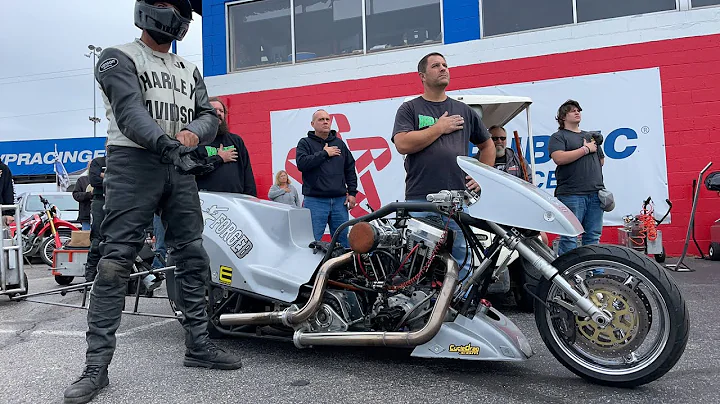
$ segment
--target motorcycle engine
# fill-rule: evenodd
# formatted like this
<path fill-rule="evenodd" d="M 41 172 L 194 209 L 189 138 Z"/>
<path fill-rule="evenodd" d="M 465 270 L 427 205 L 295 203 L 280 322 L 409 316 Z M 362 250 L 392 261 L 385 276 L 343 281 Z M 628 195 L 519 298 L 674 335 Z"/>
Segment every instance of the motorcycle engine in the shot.
<path fill-rule="evenodd" d="M 332 302 L 327 302 L 318 313 L 312 326 L 313 330 L 348 330 L 351 326 L 362 327 L 366 330 L 381 331 L 414 330 L 422 328 L 434 303 L 430 297 L 435 294 L 445 273 L 445 267 L 431 257 L 435 254 L 445 253 L 453 243 L 454 234 L 452 230 L 446 232 L 446 224 L 439 218 L 404 218 L 396 224 L 383 220 L 356 223 L 349 232 L 348 239 L 351 250 L 356 254 L 346 271 L 337 273 L 337 282 L 347 289 L 355 289 L 355 293 L 345 291 L 344 299 L 336 299 Z M 361 297 L 363 318 L 351 315 L 352 311 L 340 303 L 348 298 L 350 294 Z"/>
<path fill-rule="evenodd" d="M 348 237 L 350 248 L 357 253 L 364 254 L 379 248 L 393 248 L 401 245 L 403 238 L 401 230 L 388 223 L 376 220 L 369 222 L 361 222 L 354 225 L 350 231 Z M 441 240 L 446 226 L 440 219 L 428 218 L 411 218 L 406 221 L 405 228 L 405 237 L 407 241 L 407 248 L 412 249 L 416 244 L 426 258 Z M 455 233 L 449 229 L 445 245 L 452 245 Z"/>

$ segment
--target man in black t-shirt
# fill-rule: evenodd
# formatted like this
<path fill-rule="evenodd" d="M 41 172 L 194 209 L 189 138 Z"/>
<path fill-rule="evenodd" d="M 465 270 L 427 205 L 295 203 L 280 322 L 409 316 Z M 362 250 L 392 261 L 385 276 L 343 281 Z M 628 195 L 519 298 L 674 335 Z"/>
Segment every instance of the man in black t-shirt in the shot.
<path fill-rule="evenodd" d="M 449 84 L 450 76 L 446 61 L 443 55 L 434 52 L 423 57 L 418 64 L 418 71 L 424 90 L 424 95 L 403 103 L 399 108 L 395 118 L 392 140 L 400 154 L 405 155 L 406 185 L 405 196 L 406 200 L 426 200 L 426 195 L 444 190 L 462 190 L 466 187 L 472 190 L 479 191 L 479 185 L 462 171 L 456 161 L 456 156 L 468 156 L 470 141 L 479 148 L 479 161 L 493 167 L 495 160 L 495 149 L 489 133 L 477 113 L 466 104 L 448 97 L 444 91 Z M 455 231 L 456 235 L 452 251 L 454 258 L 462 264 L 467 252 L 464 238 L 455 221 L 450 221 L 449 227 Z M 461 271 L 461 280 L 467 270 L 467 265 Z"/>
<path fill-rule="evenodd" d="M 582 245 L 598 244 L 601 235 L 603 222 L 603 211 L 601 207 L 598 191 L 604 188 L 602 170 L 605 155 L 599 145 L 602 141 L 602 137 L 598 134 L 583 131 L 579 129 L 582 109 L 577 101 L 568 100 L 559 107 L 557 118 L 559 130 L 551 136 L 549 143 L 549 152 L 553 160 L 557 165 L 556 171 L 557 185 L 554 195 L 572 211 L 581 223 L 585 231 L 582 237 Z M 561 236 L 558 247 L 558 256 L 577 247 L 577 239 L 573 237 Z"/>
<path fill-rule="evenodd" d="M 445 90 L 449 83 L 449 71 L 444 57 L 438 53 L 432 53 L 422 58 L 418 65 L 418 70 L 424 89 L 423 95 L 402 104 L 396 113 L 392 139 L 399 153 L 405 155 L 406 183 L 405 199 L 425 199 L 426 195 L 445 189 L 450 190 L 461 190 L 465 187 L 479 189 L 475 182 L 466 177 L 455 161 L 457 156 L 467 156 L 469 141 L 480 148 L 480 161 L 493 167 L 495 159 L 495 150 L 489 134 L 477 113 L 464 103 L 447 97 Z"/>

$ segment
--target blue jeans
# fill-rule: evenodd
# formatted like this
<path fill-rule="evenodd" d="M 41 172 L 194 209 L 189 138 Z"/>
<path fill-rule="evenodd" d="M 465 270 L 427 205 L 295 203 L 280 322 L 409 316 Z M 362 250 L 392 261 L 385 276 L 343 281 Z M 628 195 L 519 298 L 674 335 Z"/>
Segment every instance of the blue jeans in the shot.
<path fill-rule="evenodd" d="M 459 269 L 459 280 L 463 280 L 470 270 L 472 257 L 472 251 L 468 250 L 464 236 L 458 224 L 454 221 L 443 215 L 443 223 L 447 223 L 447 220 L 451 220 L 448 226 L 448 230 L 453 230 L 455 233 L 455 237 L 451 252 L 453 258 L 457 261 L 458 265 L 462 265 L 467 253 L 467 259 L 465 265 Z M 417 217 L 435 217 L 440 218 L 439 214 L 431 212 L 412 212 L 410 216 Z M 423 200 L 407 200 L 407 202 L 428 202 Z"/>
<path fill-rule="evenodd" d="M 582 225 L 585 231 L 582 236 L 582 245 L 599 244 L 601 234 L 603 225 L 603 214 L 604 212 L 600 206 L 600 201 L 597 193 L 584 195 L 565 195 L 556 197 L 569 208 L 578 219 Z M 558 255 L 561 255 L 577 247 L 577 237 L 561 236 L 558 245 Z"/>
<path fill-rule="evenodd" d="M 161 219 L 159 215 L 155 214 L 153 221 L 153 232 L 155 236 L 156 241 L 155 246 L 156 253 L 161 255 L 164 261 L 166 260 L 167 254 L 167 248 L 165 244 L 165 228 Z M 152 263 L 152 267 L 156 269 L 165 267 L 162 261 L 156 256 Z"/>
<path fill-rule="evenodd" d="M 85 231 L 90 230 L 91 230 L 91 223 L 89 222 L 81 222 L 81 230 Z"/>
<path fill-rule="evenodd" d="M 345 196 L 330 198 L 323 198 L 304 196 L 303 207 L 310 209 L 314 237 L 316 241 L 320 241 L 324 234 L 326 225 L 329 225 L 331 237 L 334 234 L 338 227 L 349 219 L 349 214 L 345 204 L 346 200 Z M 346 227 L 339 236 L 338 241 L 344 248 L 349 248 L 348 237 L 348 230 Z"/>

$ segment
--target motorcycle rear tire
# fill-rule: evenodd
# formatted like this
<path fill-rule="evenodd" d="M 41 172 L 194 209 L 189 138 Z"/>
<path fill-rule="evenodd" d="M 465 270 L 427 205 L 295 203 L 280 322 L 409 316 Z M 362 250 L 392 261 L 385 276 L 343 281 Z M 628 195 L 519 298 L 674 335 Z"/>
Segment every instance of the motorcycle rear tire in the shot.
<path fill-rule="evenodd" d="M 687 307 L 678 287 L 662 267 L 646 256 L 629 248 L 612 245 L 586 245 L 573 250 L 561 256 L 552 263 L 561 275 L 567 270 L 591 261 L 603 261 L 629 267 L 645 277 L 657 289 L 665 303 L 669 320 L 666 326 L 669 330 L 666 343 L 655 359 L 640 369 L 628 374 L 613 374 L 609 371 L 600 372 L 589 369 L 570 357 L 560 346 L 550 327 L 547 316 L 549 312 L 543 304 L 536 304 L 535 309 L 536 323 L 543 341 L 555 358 L 571 371 L 582 378 L 598 384 L 624 388 L 636 387 L 656 380 L 669 371 L 679 360 L 687 344 L 689 333 L 689 316 Z M 538 297 L 548 305 L 556 305 L 547 299 L 553 282 L 543 278 L 538 287 Z"/>

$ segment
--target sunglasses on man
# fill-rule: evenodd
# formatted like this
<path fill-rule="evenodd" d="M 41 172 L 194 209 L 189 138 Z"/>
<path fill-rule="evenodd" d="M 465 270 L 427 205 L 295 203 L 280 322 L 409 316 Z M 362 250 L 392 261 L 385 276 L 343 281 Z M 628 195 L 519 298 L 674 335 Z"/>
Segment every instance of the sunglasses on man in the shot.
<path fill-rule="evenodd" d="M 500 140 L 504 141 L 508 138 L 506 137 L 498 137 L 494 136 L 490 138 L 494 141 L 496 141 Z"/>

